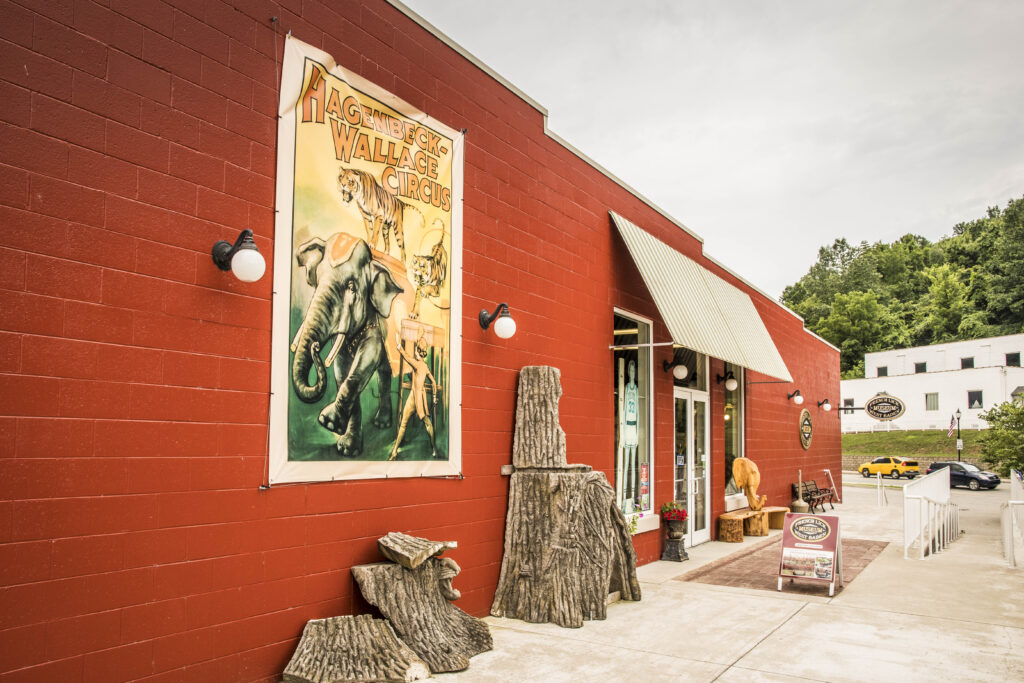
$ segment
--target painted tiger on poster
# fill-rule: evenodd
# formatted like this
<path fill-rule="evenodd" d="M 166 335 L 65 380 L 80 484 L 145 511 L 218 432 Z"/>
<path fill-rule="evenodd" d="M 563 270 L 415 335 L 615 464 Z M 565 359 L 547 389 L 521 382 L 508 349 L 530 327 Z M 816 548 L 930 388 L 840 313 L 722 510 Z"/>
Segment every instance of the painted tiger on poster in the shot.
<path fill-rule="evenodd" d="M 433 223 L 441 225 L 441 236 L 429 255 L 414 255 L 411 267 L 411 278 L 415 285 L 414 303 L 409 317 L 413 319 L 418 318 L 420 305 L 423 299 L 429 297 L 437 297 L 441 294 L 442 288 L 447 276 L 448 256 L 444 246 L 445 229 L 443 222 L 437 218 Z M 449 308 L 438 304 L 434 304 L 441 308 Z"/>
<path fill-rule="evenodd" d="M 403 263 L 406 261 L 404 225 L 409 211 L 417 214 L 422 224 L 423 219 L 422 214 L 414 207 L 402 201 L 386 189 L 368 172 L 356 169 L 341 167 L 338 175 L 337 186 L 343 203 L 348 204 L 355 200 L 363 220 L 368 242 L 372 248 L 376 249 L 378 236 L 383 235 L 384 253 L 388 253 L 390 249 L 390 233 L 393 232 Z"/>

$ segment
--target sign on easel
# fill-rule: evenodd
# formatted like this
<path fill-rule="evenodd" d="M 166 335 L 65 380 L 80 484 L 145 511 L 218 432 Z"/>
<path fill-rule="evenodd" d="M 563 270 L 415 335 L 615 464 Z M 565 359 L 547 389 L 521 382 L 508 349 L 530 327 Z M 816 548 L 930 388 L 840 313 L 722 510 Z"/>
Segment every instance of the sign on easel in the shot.
<path fill-rule="evenodd" d="M 779 570 L 778 591 L 782 590 L 783 578 L 812 580 L 829 584 L 829 597 L 834 596 L 835 585 L 843 586 L 841 541 L 838 516 L 791 513 L 787 513 L 783 529 L 782 551 Z"/>

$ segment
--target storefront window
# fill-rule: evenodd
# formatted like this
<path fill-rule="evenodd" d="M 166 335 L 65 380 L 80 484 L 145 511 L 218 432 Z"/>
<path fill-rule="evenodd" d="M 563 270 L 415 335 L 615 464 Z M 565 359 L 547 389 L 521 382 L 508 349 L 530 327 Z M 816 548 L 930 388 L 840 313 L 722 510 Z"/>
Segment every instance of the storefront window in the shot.
<path fill-rule="evenodd" d="M 725 465 L 725 495 L 731 495 L 739 492 L 732 475 L 732 469 L 733 461 L 738 457 L 743 457 L 743 390 L 744 384 L 743 367 L 725 362 L 724 373 L 727 377 L 731 371 L 737 382 L 736 389 L 731 391 L 726 388 L 724 395 L 724 419 Z"/>
<path fill-rule="evenodd" d="M 652 497 L 651 485 L 652 475 L 650 437 L 651 413 L 651 366 L 650 357 L 651 323 L 615 312 L 614 317 L 614 364 L 613 391 L 615 411 L 615 434 L 616 456 L 615 483 L 617 499 L 624 513 L 650 513 Z"/>

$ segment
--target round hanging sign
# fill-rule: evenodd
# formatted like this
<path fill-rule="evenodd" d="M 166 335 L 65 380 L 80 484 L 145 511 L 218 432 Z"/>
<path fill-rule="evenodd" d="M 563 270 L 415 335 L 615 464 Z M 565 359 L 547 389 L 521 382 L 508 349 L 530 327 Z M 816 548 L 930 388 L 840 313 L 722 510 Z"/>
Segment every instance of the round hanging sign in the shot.
<path fill-rule="evenodd" d="M 800 415 L 799 424 L 799 434 L 802 447 L 806 450 L 810 448 L 813 432 L 813 425 L 810 413 L 807 409 L 803 409 Z"/>
<path fill-rule="evenodd" d="M 893 420 L 903 415 L 906 409 L 905 404 L 899 399 L 884 392 L 880 392 L 866 402 L 864 409 L 869 416 L 877 420 L 884 421 Z"/>

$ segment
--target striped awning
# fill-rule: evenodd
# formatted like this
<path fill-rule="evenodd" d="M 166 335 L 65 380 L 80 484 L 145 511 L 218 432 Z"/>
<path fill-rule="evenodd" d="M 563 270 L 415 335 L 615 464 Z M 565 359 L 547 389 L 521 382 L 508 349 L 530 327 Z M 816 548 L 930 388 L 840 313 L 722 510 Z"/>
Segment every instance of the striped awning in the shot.
<path fill-rule="evenodd" d="M 674 343 L 781 380 L 792 381 L 792 377 L 748 295 L 709 271 L 616 213 L 609 212 L 628 248 L 668 328 Z"/>

